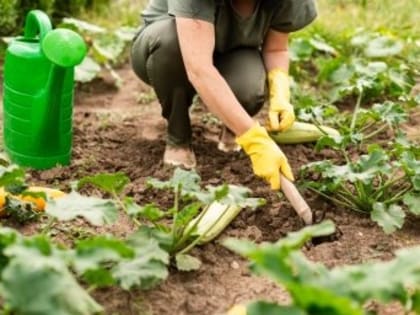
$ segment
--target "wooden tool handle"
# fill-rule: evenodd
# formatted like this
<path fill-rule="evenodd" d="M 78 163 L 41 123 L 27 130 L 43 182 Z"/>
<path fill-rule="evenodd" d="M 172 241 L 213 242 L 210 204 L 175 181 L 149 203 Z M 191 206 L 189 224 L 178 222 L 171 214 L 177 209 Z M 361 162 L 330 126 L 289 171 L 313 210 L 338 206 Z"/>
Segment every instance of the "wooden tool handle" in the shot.
<path fill-rule="evenodd" d="M 286 197 L 289 201 L 299 216 L 308 225 L 313 224 L 313 217 L 312 212 L 309 206 L 303 198 L 293 183 L 286 178 L 282 175 L 280 175 L 281 188 Z"/>

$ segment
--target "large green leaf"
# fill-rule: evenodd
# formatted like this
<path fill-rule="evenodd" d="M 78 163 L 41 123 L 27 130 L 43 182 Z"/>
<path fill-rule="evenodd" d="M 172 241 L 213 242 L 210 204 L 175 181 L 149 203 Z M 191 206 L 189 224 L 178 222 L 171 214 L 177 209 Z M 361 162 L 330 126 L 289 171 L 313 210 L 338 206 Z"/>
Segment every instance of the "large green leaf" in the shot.
<path fill-rule="evenodd" d="M 400 161 L 401 161 L 403 167 L 406 174 L 412 177 L 415 177 L 416 175 L 420 175 L 420 160 L 417 160 L 413 152 L 412 152 L 407 151 L 402 153 Z"/>
<path fill-rule="evenodd" d="M 404 46 L 401 41 L 385 36 L 381 36 L 369 41 L 366 47 L 364 52 L 367 57 L 375 58 L 382 57 L 387 57 L 399 54 L 402 50 Z"/>
<path fill-rule="evenodd" d="M 126 198 L 125 197 L 124 202 L 126 209 L 128 215 L 132 217 L 137 217 L 146 219 L 150 221 L 151 222 L 155 222 L 159 220 L 165 216 L 165 214 L 157 205 L 153 204 L 148 204 L 144 206 L 140 206 L 131 198 Z"/>
<path fill-rule="evenodd" d="M 243 256 L 249 257 L 256 253 L 260 251 L 259 248 L 260 247 L 264 249 L 264 251 L 268 251 L 272 248 L 279 248 L 277 249 L 286 248 L 292 250 L 296 250 L 303 246 L 305 243 L 314 237 L 317 237 L 329 235 L 335 232 L 335 226 L 333 222 L 329 220 L 327 220 L 319 224 L 308 226 L 304 228 L 299 231 L 289 233 L 285 238 L 278 240 L 275 244 L 264 243 L 259 246 L 250 241 L 244 240 L 240 240 L 232 238 L 229 238 L 223 241 L 223 245 L 233 251 Z"/>
<path fill-rule="evenodd" d="M 367 63 L 359 59 L 352 60 L 352 64 L 355 69 L 357 76 L 356 85 L 360 84 L 365 85 L 366 88 L 370 87 L 370 86 L 375 84 L 375 82 L 371 80 L 374 79 L 385 72 L 388 68 L 387 63 L 380 61 L 372 61 Z M 363 83 L 361 82 L 357 83 L 358 80 L 367 80 L 369 83 L 366 85 L 367 82 Z"/>
<path fill-rule="evenodd" d="M 371 213 L 371 219 L 376 222 L 382 227 L 385 233 L 393 233 L 397 229 L 401 228 L 404 222 L 405 214 L 401 207 L 397 205 L 393 205 L 387 206 L 382 203 L 376 203 L 373 205 L 373 209 Z"/>
<path fill-rule="evenodd" d="M 420 174 L 415 174 L 417 175 L 414 175 L 411 179 L 413 186 L 414 190 L 418 192 L 420 192 Z"/>
<path fill-rule="evenodd" d="M 292 306 L 281 306 L 277 304 L 266 302 L 261 301 L 252 303 L 247 306 L 247 315 L 307 315 L 307 313 L 296 307 Z"/>
<path fill-rule="evenodd" d="M 364 315 L 362 306 L 372 299 L 386 303 L 393 301 L 398 301 L 407 305 L 411 305 L 407 301 L 413 300 L 413 309 L 419 309 L 418 294 L 420 287 L 420 247 L 416 247 L 402 250 L 396 253 L 396 258 L 390 261 L 351 266 L 337 267 L 330 270 L 321 264 L 309 261 L 298 249 L 290 246 L 301 244 L 306 237 L 299 232 L 292 237 L 288 236 L 274 244 L 262 244 L 258 245 L 245 241 L 231 241 L 227 242 L 228 247 L 240 253 L 251 260 L 254 271 L 266 275 L 282 284 L 291 293 L 293 305 L 312 315 Z"/>
<path fill-rule="evenodd" d="M 397 125 L 401 123 L 406 121 L 408 118 L 408 114 L 406 110 L 399 104 L 389 101 L 387 101 L 381 104 L 376 104 L 372 107 L 372 111 L 377 114 L 380 119 L 385 122 L 392 125 Z"/>
<path fill-rule="evenodd" d="M 199 184 L 201 180 L 200 176 L 194 171 L 187 171 L 180 168 L 176 168 L 172 177 L 172 178 L 167 181 L 162 181 L 152 178 L 148 179 L 147 184 L 153 188 L 162 189 L 167 189 L 176 190 L 181 188 L 182 195 L 189 195 L 189 193 L 198 192 L 200 188 Z"/>
<path fill-rule="evenodd" d="M 98 78 L 97 77 L 101 71 L 101 66 L 89 56 L 86 56 L 84 60 L 83 60 L 81 64 L 75 67 L 75 79 L 77 82 L 86 83 L 90 82 L 96 78 Z"/>
<path fill-rule="evenodd" d="M 234 206 L 238 206 L 242 208 L 249 208 L 254 209 L 265 204 L 265 200 L 261 198 L 250 198 L 249 196 L 251 192 L 248 188 L 240 186 L 232 185 L 228 185 L 228 193 L 224 197 L 216 199 L 219 203 L 226 205 Z"/>
<path fill-rule="evenodd" d="M 255 209 L 260 206 L 265 204 L 265 200 L 261 198 L 255 198 L 249 197 L 251 192 L 248 188 L 241 186 L 224 184 L 219 186 L 207 186 L 205 191 L 199 191 L 192 194 L 194 196 L 204 204 L 208 205 L 216 201 L 223 205 L 232 206 L 237 206 L 241 208 L 248 208 Z"/>
<path fill-rule="evenodd" d="M 13 245 L 6 249 L 5 253 L 10 259 L 9 263 L 2 273 L 1 291 L 5 302 L 12 311 L 17 314 L 34 315 L 87 315 L 101 313 L 102 309 L 77 282 L 68 269 L 64 260 L 57 252 L 57 250 L 49 246 L 47 240 L 38 239 L 33 242 L 29 242 Z"/>
<path fill-rule="evenodd" d="M 388 156 L 384 150 L 380 148 L 375 146 L 370 150 L 368 155 L 362 155 L 359 160 L 357 164 L 362 172 L 369 172 L 373 173 L 382 172 L 389 172 L 390 166 L 386 164 L 389 160 Z"/>
<path fill-rule="evenodd" d="M 408 206 L 409 211 L 414 214 L 416 215 L 420 215 L 420 194 L 409 193 L 404 196 L 403 201 L 406 206 Z"/>
<path fill-rule="evenodd" d="M 88 176 L 81 179 L 78 183 L 78 189 L 88 184 L 94 185 L 96 187 L 108 193 L 113 194 L 113 193 L 120 194 L 128 183 L 131 181 L 124 173 L 103 173 L 92 176 Z"/>
<path fill-rule="evenodd" d="M 331 55 L 336 56 L 338 53 L 336 49 L 327 43 L 322 39 L 318 37 L 316 37 L 310 39 L 310 44 L 317 50 L 321 52 L 327 53 Z"/>
<path fill-rule="evenodd" d="M 290 58 L 295 61 L 304 60 L 308 59 L 313 53 L 315 51 L 314 47 L 308 39 L 298 38 L 297 38 L 291 42 L 289 50 L 290 50 Z"/>
<path fill-rule="evenodd" d="M 311 315 L 364 315 L 363 307 L 359 305 L 347 297 L 343 297 L 336 294 L 333 291 L 319 287 L 312 286 L 304 284 L 290 284 L 286 287 L 290 292 L 293 298 L 294 304 L 300 308 L 307 311 Z"/>
<path fill-rule="evenodd" d="M 334 233 L 336 229 L 335 230 L 335 225 L 331 220 L 326 220 L 321 223 L 314 225 L 306 227 L 298 231 L 289 233 L 286 238 L 280 239 L 276 244 L 276 246 L 285 247 L 292 249 L 298 249 L 304 245 L 308 241 L 315 237 L 320 237 L 330 235 Z"/>
<path fill-rule="evenodd" d="M 104 64 L 109 63 L 117 63 L 118 59 L 123 53 L 126 46 L 126 42 L 119 37 L 112 33 L 105 33 L 107 34 L 102 34 L 94 38 L 92 45 L 92 50 L 94 58 L 99 62 Z"/>
<path fill-rule="evenodd" d="M 150 227 L 145 225 L 141 225 L 137 231 L 129 236 L 128 239 L 129 245 L 135 247 L 139 246 L 141 247 L 143 243 L 147 240 L 156 240 L 161 248 L 169 252 L 172 247 L 173 241 L 172 235 L 170 229 L 165 230 L 159 229 L 155 227 Z"/>
<path fill-rule="evenodd" d="M 306 227 L 300 231 L 288 234 L 286 238 L 280 240 L 275 244 L 264 243 L 258 246 L 249 241 L 233 239 L 228 239 L 223 242 L 224 246 L 237 253 L 250 259 L 252 263 L 253 270 L 260 274 L 267 275 L 278 282 L 286 285 L 295 281 L 295 268 L 292 262 L 288 258 L 292 252 L 296 251 L 301 247 L 309 240 L 314 237 L 329 235 L 335 231 L 335 225 L 330 221 L 326 221 L 321 224 Z"/>
<path fill-rule="evenodd" d="M 169 263 L 169 256 L 167 252 L 161 249 L 158 242 L 153 239 L 145 239 L 143 240 L 137 237 L 136 242 L 132 242 L 135 246 L 135 254 L 134 258 L 126 259 L 119 262 L 111 271 L 113 276 L 119 283 L 122 288 L 126 290 L 129 290 L 134 287 L 138 287 L 145 290 L 153 288 L 156 285 L 163 280 L 167 278 L 168 274 L 167 266 Z"/>
<path fill-rule="evenodd" d="M 12 229 L 4 227 L 0 227 L 0 273 L 7 264 L 9 262 L 9 258 L 4 254 L 5 249 L 16 242 L 21 239 L 21 235 L 16 231 Z"/>
<path fill-rule="evenodd" d="M 410 178 L 410 180 L 413 186 L 414 190 L 420 192 L 420 160 L 416 159 L 414 152 L 404 151 L 406 152 L 402 153 L 400 161 L 401 161 L 403 168 L 405 172 Z"/>
<path fill-rule="evenodd" d="M 321 275 L 321 277 L 315 274 L 311 279 L 307 279 L 315 286 L 321 286 L 329 289 L 337 294 L 350 297 L 354 300 L 363 303 L 371 299 L 375 299 L 381 302 L 387 303 L 393 300 L 397 300 L 403 303 L 409 298 L 410 292 L 414 292 L 420 290 L 420 267 L 419 263 L 420 257 L 420 247 L 414 247 L 398 251 L 394 260 L 386 262 L 380 262 L 361 265 L 337 267 L 328 272 Z"/>
<path fill-rule="evenodd" d="M 25 182 L 24 181 L 25 174 L 24 170 L 16 165 L 12 165 L 6 166 L 0 165 L 0 186 L 19 185 L 20 185 Z"/>
<path fill-rule="evenodd" d="M 330 178 L 338 182 L 344 182 L 347 180 L 353 183 L 357 181 L 361 181 L 367 183 L 373 179 L 373 174 L 369 173 L 355 171 L 352 167 L 352 165 L 347 164 L 343 165 L 332 165 L 330 169 L 325 170 L 323 174 L 326 178 Z"/>
<path fill-rule="evenodd" d="M 114 33 L 118 38 L 122 40 L 127 42 L 131 42 L 138 31 L 138 29 L 136 28 L 125 26 L 121 26 L 123 27 L 118 28 Z"/>
<path fill-rule="evenodd" d="M 63 22 L 61 26 L 72 28 L 81 33 L 96 34 L 102 34 L 106 32 L 106 29 L 79 19 L 73 18 L 65 18 L 61 21 Z"/>
<path fill-rule="evenodd" d="M 97 226 L 114 223 L 118 217 L 118 209 L 113 201 L 94 197 L 85 197 L 74 191 L 64 197 L 51 201 L 47 204 L 46 211 L 47 214 L 61 221 L 68 221 L 73 220 L 79 217 L 83 218 L 91 224 Z"/>
<path fill-rule="evenodd" d="M 197 258 L 190 255 L 183 254 L 179 254 L 175 256 L 176 265 L 178 270 L 183 271 L 191 271 L 198 270 L 201 266 L 201 261 Z"/>
<path fill-rule="evenodd" d="M 80 241 L 76 244 L 76 247 L 72 256 L 72 263 L 74 270 L 86 280 L 89 284 L 101 287 L 113 285 L 115 281 L 109 269 L 124 258 L 130 258 L 134 257 L 134 250 L 125 243 L 124 241 L 107 236 L 99 236 L 93 238 Z"/>

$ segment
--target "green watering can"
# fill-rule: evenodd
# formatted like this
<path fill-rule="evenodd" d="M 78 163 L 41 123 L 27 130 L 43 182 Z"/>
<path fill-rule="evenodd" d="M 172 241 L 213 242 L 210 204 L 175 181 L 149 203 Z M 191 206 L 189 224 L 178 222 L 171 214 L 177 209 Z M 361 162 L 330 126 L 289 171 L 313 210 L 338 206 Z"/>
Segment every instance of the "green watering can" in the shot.
<path fill-rule="evenodd" d="M 81 36 L 71 30 L 63 29 L 52 30 L 51 20 L 43 11 L 33 10 L 26 17 L 24 36 L 18 37 L 10 43 L 6 53 L 4 68 L 4 139 L 5 149 L 12 161 L 19 165 L 37 169 L 46 169 L 61 165 L 66 165 L 70 163 L 72 140 L 72 124 L 74 77 L 74 67 L 82 62 L 88 50 Z"/>

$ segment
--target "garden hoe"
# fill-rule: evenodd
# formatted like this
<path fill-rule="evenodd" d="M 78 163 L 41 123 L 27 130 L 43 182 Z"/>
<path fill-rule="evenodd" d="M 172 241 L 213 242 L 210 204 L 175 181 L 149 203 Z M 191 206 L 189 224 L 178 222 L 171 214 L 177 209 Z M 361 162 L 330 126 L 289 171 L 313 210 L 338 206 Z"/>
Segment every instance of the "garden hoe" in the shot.
<path fill-rule="evenodd" d="M 300 218 L 304 221 L 306 225 L 311 225 L 313 222 L 313 215 L 311 210 L 309 206 L 299 192 L 294 184 L 281 174 L 280 178 L 281 188 L 284 194 L 289 201 L 296 212 Z"/>

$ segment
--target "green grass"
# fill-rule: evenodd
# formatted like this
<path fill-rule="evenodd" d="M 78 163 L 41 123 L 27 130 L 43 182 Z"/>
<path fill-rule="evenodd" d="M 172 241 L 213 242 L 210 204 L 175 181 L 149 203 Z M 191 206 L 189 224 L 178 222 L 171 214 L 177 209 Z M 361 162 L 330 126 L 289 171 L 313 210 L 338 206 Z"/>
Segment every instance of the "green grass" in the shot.
<path fill-rule="evenodd" d="M 417 13 L 420 12 L 420 0 L 403 0 L 399 1 L 385 0 L 318 0 L 318 17 L 314 23 L 308 27 L 292 36 L 295 37 L 311 37 L 315 35 L 319 35 L 347 56 L 353 55 L 354 51 L 349 44 L 349 39 L 357 32 L 375 32 L 398 39 L 401 39 L 404 43 L 405 48 L 401 57 L 409 64 L 411 68 L 416 69 L 420 67 L 420 20 Z"/>
<path fill-rule="evenodd" d="M 401 38 L 420 38 L 420 20 L 417 13 L 420 12 L 420 0 L 403 0 L 399 1 L 389 0 L 367 0 L 365 6 L 363 0 L 318 0 L 319 16 L 315 26 L 327 28 L 332 32 L 346 32 L 361 28 L 383 32 L 387 32 Z"/>
<path fill-rule="evenodd" d="M 83 12 L 80 17 L 82 19 L 101 26 L 109 28 L 116 28 L 120 26 L 128 26 L 135 27 L 140 24 L 140 14 L 142 9 L 148 1 L 146 0 L 116 0 L 111 2 L 111 4 L 98 12 Z"/>

